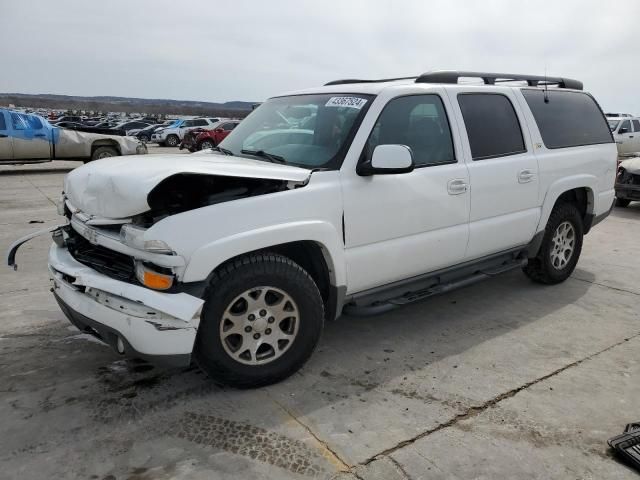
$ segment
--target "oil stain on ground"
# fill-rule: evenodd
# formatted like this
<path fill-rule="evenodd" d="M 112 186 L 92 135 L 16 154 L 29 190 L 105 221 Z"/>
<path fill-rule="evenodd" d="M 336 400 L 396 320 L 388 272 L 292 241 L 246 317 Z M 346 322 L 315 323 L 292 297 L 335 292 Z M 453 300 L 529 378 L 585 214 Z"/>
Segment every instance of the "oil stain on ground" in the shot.
<path fill-rule="evenodd" d="M 217 417 L 187 412 L 175 425 L 174 430 L 170 433 L 180 438 L 202 445 L 209 446 L 247 457 L 273 465 L 301 475 L 315 477 L 324 472 L 323 468 L 312 460 L 319 456 L 302 441 L 294 440 L 279 434 L 249 424 Z"/>

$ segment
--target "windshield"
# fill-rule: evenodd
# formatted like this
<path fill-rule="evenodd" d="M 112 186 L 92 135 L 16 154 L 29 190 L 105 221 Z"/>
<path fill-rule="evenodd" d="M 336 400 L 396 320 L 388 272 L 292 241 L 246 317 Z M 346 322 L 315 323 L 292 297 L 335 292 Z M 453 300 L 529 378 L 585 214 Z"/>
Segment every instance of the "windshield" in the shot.
<path fill-rule="evenodd" d="M 282 163 L 308 168 L 339 168 L 357 127 L 361 121 L 372 100 L 371 95 L 357 95 L 324 94 L 320 95 L 304 95 L 274 98 L 262 104 L 245 119 L 220 143 L 220 147 L 238 156 Z"/>
<path fill-rule="evenodd" d="M 620 122 L 619 120 L 608 120 L 609 127 L 611 131 L 617 130 L 616 129 L 617 127 Z"/>

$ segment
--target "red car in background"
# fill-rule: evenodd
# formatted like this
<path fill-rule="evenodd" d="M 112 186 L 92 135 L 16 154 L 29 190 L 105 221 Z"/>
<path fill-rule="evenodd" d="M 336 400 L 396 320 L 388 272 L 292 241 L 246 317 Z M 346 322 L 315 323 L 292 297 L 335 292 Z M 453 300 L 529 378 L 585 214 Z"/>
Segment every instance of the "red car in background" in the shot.
<path fill-rule="evenodd" d="M 185 134 L 179 149 L 187 148 L 191 152 L 208 149 L 218 145 L 240 122 L 239 120 L 231 120 L 227 121 L 221 121 L 212 130 L 200 129 L 191 130 Z"/>

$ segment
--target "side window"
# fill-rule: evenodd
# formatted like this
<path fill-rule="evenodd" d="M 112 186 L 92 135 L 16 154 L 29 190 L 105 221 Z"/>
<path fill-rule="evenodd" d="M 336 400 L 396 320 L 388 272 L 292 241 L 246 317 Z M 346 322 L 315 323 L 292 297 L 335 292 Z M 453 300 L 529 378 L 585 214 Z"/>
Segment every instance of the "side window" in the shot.
<path fill-rule="evenodd" d="M 632 121 L 635 133 L 636 132 L 640 132 L 640 121 L 635 119 L 633 120 Z"/>
<path fill-rule="evenodd" d="M 234 129 L 236 125 L 235 123 L 227 123 L 223 125 L 222 126 L 223 130 L 228 131 L 230 131 Z"/>
<path fill-rule="evenodd" d="M 6 123 L 4 113 L 0 111 L 0 130 L 6 130 Z"/>
<path fill-rule="evenodd" d="M 31 128 L 37 130 L 42 129 L 43 127 L 41 120 L 37 117 L 33 116 L 30 116 L 26 117 L 28 123 Z"/>
<path fill-rule="evenodd" d="M 181 127 L 190 127 L 194 126 L 193 120 L 185 120 L 182 125 L 179 126 Z"/>
<path fill-rule="evenodd" d="M 430 94 L 400 97 L 392 100 L 385 106 L 374 127 L 365 147 L 366 158 L 370 159 L 374 149 L 377 145 L 390 144 L 406 145 L 412 150 L 414 161 L 416 167 L 456 162 L 449 124 L 443 104 L 439 96 Z"/>
<path fill-rule="evenodd" d="M 583 92 L 563 91 L 563 89 L 550 89 L 546 92 L 541 89 L 525 89 L 521 91 L 532 113 L 540 131 L 544 143 L 547 148 L 561 148 L 613 142 L 608 123 L 596 102 L 591 96 Z"/>
<path fill-rule="evenodd" d="M 15 113 L 11 113 L 12 126 L 14 130 L 24 130 L 26 129 L 26 125 L 24 123 L 22 118 L 19 114 Z"/>
<path fill-rule="evenodd" d="M 511 101 L 505 95 L 488 93 L 470 94 L 458 94 L 458 101 L 461 109 L 469 140 L 473 160 L 479 160 L 522 153 L 526 151 L 519 121 Z"/>
<path fill-rule="evenodd" d="M 198 120 L 193 120 L 192 122 L 192 126 L 207 126 L 208 124 L 208 122 L 206 120 L 202 119 Z"/>
<path fill-rule="evenodd" d="M 620 127 L 619 130 L 619 134 L 624 128 L 625 132 L 623 133 L 627 133 L 631 132 L 631 122 L 628 120 L 626 120 L 622 122 Z"/>

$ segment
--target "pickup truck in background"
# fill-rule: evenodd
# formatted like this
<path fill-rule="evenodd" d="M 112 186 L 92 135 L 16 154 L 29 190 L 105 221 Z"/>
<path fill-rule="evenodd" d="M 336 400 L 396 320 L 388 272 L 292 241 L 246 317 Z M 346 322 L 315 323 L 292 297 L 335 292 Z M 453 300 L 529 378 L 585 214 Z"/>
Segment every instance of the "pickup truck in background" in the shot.
<path fill-rule="evenodd" d="M 147 153 L 146 146 L 133 137 L 95 133 L 66 129 L 51 125 L 47 120 L 39 116 L 4 109 L 0 109 L 0 164 L 16 164 L 48 162 L 54 160 L 81 160 L 85 162 L 92 160 L 123 155 L 143 154 Z"/>

